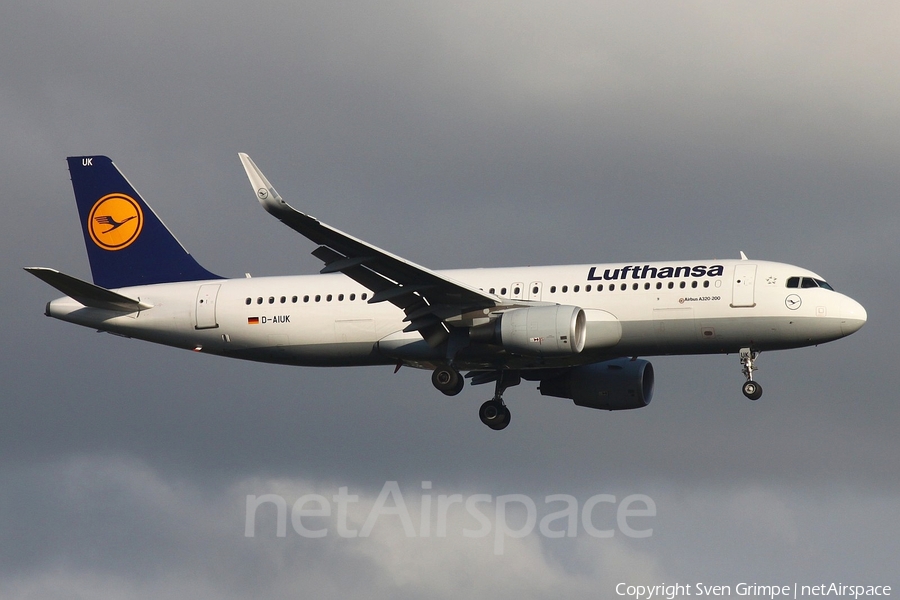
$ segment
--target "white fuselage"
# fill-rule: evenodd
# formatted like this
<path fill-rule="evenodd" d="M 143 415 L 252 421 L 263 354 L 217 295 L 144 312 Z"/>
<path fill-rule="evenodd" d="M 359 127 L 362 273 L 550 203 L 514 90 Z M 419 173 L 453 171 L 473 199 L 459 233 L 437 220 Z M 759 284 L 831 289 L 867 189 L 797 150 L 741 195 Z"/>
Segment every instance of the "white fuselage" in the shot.
<path fill-rule="evenodd" d="M 452 360 L 459 369 L 486 368 L 501 354 L 504 366 L 523 369 L 582 364 L 619 356 L 731 353 L 749 347 L 759 351 L 807 346 L 834 340 L 859 330 L 867 316 L 862 306 L 847 296 L 823 287 L 787 287 L 789 278 L 822 279 L 816 274 L 792 265 L 762 261 L 710 260 L 702 261 L 662 262 L 452 270 L 438 272 L 443 276 L 500 297 L 536 303 L 570 305 L 584 309 L 587 316 L 587 337 L 583 352 L 567 357 L 512 356 L 498 348 L 465 348 Z M 98 329 L 171 346 L 252 360 L 293 365 L 338 366 L 403 363 L 428 368 L 447 360 L 446 349 L 431 349 L 416 331 L 405 332 L 404 312 L 387 302 L 369 303 L 373 293 L 340 273 L 323 275 L 268 277 L 182 282 L 124 288 L 117 291 L 153 307 L 128 314 L 86 307 L 68 297 L 51 301 L 46 309 L 49 316 Z M 477 325 L 479 316 L 470 314 L 468 323 Z M 485 310 L 481 320 L 486 324 L 491 318 Z"/>

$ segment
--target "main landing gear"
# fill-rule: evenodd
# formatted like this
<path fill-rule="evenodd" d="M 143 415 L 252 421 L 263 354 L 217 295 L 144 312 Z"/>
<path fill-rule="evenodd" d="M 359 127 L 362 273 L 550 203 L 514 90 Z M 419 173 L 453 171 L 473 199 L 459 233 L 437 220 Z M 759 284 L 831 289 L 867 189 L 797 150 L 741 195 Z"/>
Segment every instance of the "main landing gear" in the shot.
<path fill-rule="evenodd" d="M 501 430 L 507 427 L 511 419 L 511 413 L 502 400 L 502 394 L 509 387 L 517 385 L 521 382 L 521 378 L 517 372 L 503 371 L 499 371 L 497 374 L 494 397 L 482 404 L 479 410 L 479 416 L 482 422 L 490 428 L 494 430 Z"/>
<path fill-rule="evenodd" d="M 507 427 L 511 419 L 511 413 L 502 400 L 502 393 L 509 387 L 517 385 L 522 381 L 518 371 L 506 371 L 500 370 L 495 372 L 485 372 L 481 374 L 482 378 L 476 377 L 472 383 L 485 383 L 495 381 L 495 390 L 493 398 L 483 403 L 479 410 L 479 416 L 482 422 L 493 430 L 501 430 Z M 435 388 L 448 396 L 454 396 L 460 393 L 464 385 L 463 378 L 455 368 L 448 366 L 439 366 L 432 372 L 432 382 Z"/>
<path fill-rule="evenodd" d="M 448 396 L 454 396 L 460 393 L 464 386 L 464 380 L 458 371 L 451 367 L 438 367 L 433 371 L 432 380 L 434 387 L 443 393 Z"/>
<path fill-rule="evenodd" d="M 742 387 L 742 391 L 745 396 L 751 400 L 758 400 L 762 395 L 762 386 L 757 382 L 753 380 L 753 371 L 758 369 L 753 365 L 759 354 L 759 352 L 754 351 L 749 348 L 742 348 L 740 351 L 740 360 L 742 367 L 742 371 L 747 380 Z"/>

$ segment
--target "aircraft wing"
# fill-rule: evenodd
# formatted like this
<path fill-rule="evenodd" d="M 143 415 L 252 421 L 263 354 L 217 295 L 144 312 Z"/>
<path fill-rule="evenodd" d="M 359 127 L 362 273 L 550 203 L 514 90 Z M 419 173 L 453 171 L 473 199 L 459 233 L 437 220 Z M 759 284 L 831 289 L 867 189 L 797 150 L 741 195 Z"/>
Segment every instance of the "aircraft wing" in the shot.
<path fill-rule="evenodd" d="M 326 264 L 320 273 L 341 272 L 373 292 L 370 303 L 388 301 L 404 310 L 410 323 L 404 331 L 418 331 L 430 345 L 435 346 L 447 338 L 448 330 L 444 320 L 473 312 L 505 306 L 500 298 L 460 282 L 452 280 L 343 232 L 291 207 L 279 194 L 247 154 L 238 153 L 258 199 L 266 211 L 320 246 L 311 253 Z"/>

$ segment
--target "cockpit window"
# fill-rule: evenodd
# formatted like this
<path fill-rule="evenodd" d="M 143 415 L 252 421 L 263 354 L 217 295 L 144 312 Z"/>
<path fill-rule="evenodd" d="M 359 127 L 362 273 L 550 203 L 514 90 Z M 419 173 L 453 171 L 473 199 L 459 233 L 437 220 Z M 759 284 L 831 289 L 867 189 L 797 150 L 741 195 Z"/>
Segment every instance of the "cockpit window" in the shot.
<path fill-rule="evenodd" d="M 834 291 L 832 287 L 826 282 L 822 280 L 808 277 L 791 277 L 787 279 L 786 286 L 788 288 L 802 288 L 806 289 L 813 288 L 820 288 L 832 291 Z"/>

